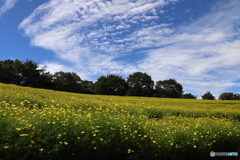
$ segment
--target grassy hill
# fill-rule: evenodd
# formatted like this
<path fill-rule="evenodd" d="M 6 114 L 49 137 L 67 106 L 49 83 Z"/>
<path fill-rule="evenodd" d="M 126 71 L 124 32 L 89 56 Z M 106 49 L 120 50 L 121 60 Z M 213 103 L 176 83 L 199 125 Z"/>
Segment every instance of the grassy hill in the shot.
<path fill-rule="evenodd" d="M 79 159 L 83 160 L 92 159 L 104 160 L 109 159 L 119 160 L 128 159 L 161 159 L 166 160 L 205 159 L 209 159 L 210 151 L 221 152 L 239 152 L 240 146 L 240 101 L 223 101 L 201 100 L 171 99 L 136 97 L 130 97 L 91 95 L 78 94 L 10 85 L 0 83 L 0 160 L 5 160 L 12 159 L 16 160 L 53 159 L 62 160 L 69 159 Z"/>

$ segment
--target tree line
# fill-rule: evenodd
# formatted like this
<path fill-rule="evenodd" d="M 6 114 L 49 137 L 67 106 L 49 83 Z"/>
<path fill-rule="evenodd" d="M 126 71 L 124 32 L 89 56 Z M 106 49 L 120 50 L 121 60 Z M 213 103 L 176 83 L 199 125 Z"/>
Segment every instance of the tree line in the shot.
<path fill-rule="evenodd" d="M 126 80 L 122 77 L 115 74 L 111 74 L 104 76 L 99 77 L 95 83 L 93 81 L 83 80 L 74 72 L 67 72 L 59 71 L 52 74 L 46 70 L 47 66 L 40 68 L 37 63 L 31 60 L 21 61 L 17 59 L 13 60 L 8 59 L 4 61 L 0 61 L 0 82 L 5 83 L 38 88 L 51 89 L 55 90 L 87 94 L 113 95 L 126 96 L 158 97 L 167 98 L 179 98 L 196 99 L 196 97 L 190 93 L 186 93 L 184 94 L 182 85 L 178 83 L 175 79 L 160 80 L 156 82 L 155 86 L 152 78 L 148 74 L 140 72 L 136 72 L 128 76 Z M 225 92 L 219 96 L 219 99 L 224 100 L 233 100 L 235 99 L 240 100 L 240 95 L 227 92 Z M 214 100 L 215 98 L 210 92 L 206 92 L 202 97 L 202 99 L 210 99 Z"/>

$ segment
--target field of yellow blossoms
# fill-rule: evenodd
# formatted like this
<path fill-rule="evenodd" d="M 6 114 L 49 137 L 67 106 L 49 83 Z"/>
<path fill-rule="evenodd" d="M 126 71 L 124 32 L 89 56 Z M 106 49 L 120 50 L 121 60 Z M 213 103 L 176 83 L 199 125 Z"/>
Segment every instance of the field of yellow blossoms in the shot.
<path fill-rule="evenodd" d="M 32 160 L 36 159 L 63 160 L 68 160 L 72 159 L 81 160 L 101 160 L 150 159 L 163 160 L 210 159 L 209 155 L 210 151 L 221 152 L 239 152 L 240 148 L 240 101 L 191 100 L 135 97 L 88 95 L 63 92 L 25 87 L 0 83 L 0 160 Z"/>

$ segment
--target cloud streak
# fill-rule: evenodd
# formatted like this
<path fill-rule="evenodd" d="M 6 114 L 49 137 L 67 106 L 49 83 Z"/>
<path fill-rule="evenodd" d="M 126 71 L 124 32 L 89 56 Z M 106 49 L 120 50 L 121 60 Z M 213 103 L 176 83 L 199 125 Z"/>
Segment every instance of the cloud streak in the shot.
<path fill-rule="evenodd" d="M 19 1 L 17 0 L 3 0 L 3 2 L 1 3 L 3 3 L 1 7 L 0 5 L 0 16 L 1 18 L 2 14 L 6 12 L 10 9 L 14 7 L 14 5 Z"/>
<path fill-rule="evenodd" d="M 158 41 L 156 45 L 160 46 L 161 48 L 155 50 L 151 50 L 146 58 L 138 65 L 142 68 L 148 67 L 148 69 L 155 79 L 161 78 L 172 77 L 178 79 L 187 91 L 200 95 L 209 90 L 213 92 L 216 95 L 231 87 L 240 87 L 239 82 L 235 83 L 240 79 L 240 76 L 237 74 L 240 68 L 240 58 L 236 58 L 240 56 L 240 31 L 239 33 L 240 17 L 236 16 L 240 5 L 239 1 L 232 1 L 228 4 L 225 4 L 219 7 L 213 12 L 203 17 L 191 24 L 186 26 L 182 26 L 174 30 L 174 33 L 170 36 L 166 37 L 162 37 L 161 41 Z"/>
<path fill-rule="evenodd" d="M 23 20 L 18 28 L 23 30 L 26 36 L 31 37 L 31 45 L 41 47 L 55 52 L 59 58 L 72 62 L 80 69 L 84 68 L 86 72 L 93 73 L 106 73 L 106 71 L 121 72 L 128 73 L 127 69 L 131 71 L 135 67 L 130 64 L 124 66 L 121 62 L 113 61 L 117 58 L 124 52 L 124 53 L 141 47 L 133 42 L 136 38 L 131 36 L 132 33 L 137 35 L 136 36 L 144 38 L 143 28 L 146 27 L 145 22 L 152 22 L 157 18 L 155 8 L 164 6 L 177 0 L 171 0 L 167 1 L 161 0 L 135 0 L 137 1 L 127 0 L 119 1 L 115 0 L 111 1 L 95 0 L 91 1 L 83 0 L 76 1 L 64 0 L 60 2 L 56 0 L 52 0 L 47 3 L 45 3 L 40 6 L 28 17 Z M 164 25 L 158 25 L 159 28 L 164 27 Z M 139 32 L 134 33 L 132 32 L 139 29 Z M 154 22 L 151 26 L 155 26 Z"/>
<path fill-rule="evenodd" d="M 84 0 L 65 0 L 59 1 L 55 0 L 51 0 L 41 5 L 30 15 L 23 20 L 19 26 L 26 36 L 31 39 L 31 45 L 53 51 L 61 59 L 72 63 L 71 68 L 85 78 L 92 78 L 97 75 L 112 73 L 127 75 L 136 71 L 141 71 L 149 73 L 155 81 L 170 78 L 175 78 L 184 85 L 185 90 L 199 95 L 204 91 L 210 90 L 217 94 L 229 87 L 240 86 L 233 81 L 238 81 L 240 77 L 236 74 L 239 69 L 240 61 L 237 57 L 239 56 L 240 42 L 239 33 L 240 19 L 238 15 L 240 4 L 239 0 L 234 0 L 217 5 L 212 12 L 189 24 L 176 27 L 173 23 L 162 23 L 162 16 L 165 12 L 164 7 L 180 3 L 176 0 L 114 0 L 110 1 L 100 0 L 94 0 L 90 1 Z M 47 62 L 49 66 L 61 68 L 59 64 Z"/>

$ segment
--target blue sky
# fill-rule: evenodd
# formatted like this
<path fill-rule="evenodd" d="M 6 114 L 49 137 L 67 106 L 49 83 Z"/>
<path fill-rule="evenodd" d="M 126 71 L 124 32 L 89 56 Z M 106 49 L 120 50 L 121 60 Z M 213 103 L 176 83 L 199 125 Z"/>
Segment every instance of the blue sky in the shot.
<path fill-rule="evenodd" d="M 127 78 L 128 75 L 138 71 L 145 72 L 150 75 L 154 81 L 163 80 L 173 78 L 183 85 L 184 93 L 191 93 L 200 98 L 206 91 L 210 91 L 217 99 L 219 94 L 228 91 L 240 94 L 240 16 L 239 12 L 240 8 L 240 0 L 21 0 L 0 0 L 0 60 L 11 59 L 19 59 L 24 61 L 28 59 L 38 62 L 40 66 L 47 65 L 47 70 L 53 73 L 59 71 L 65 71 L 76 72 L 81 78 L 94 81 L 102 75 L 112 74 L 117 74 Z"/>

